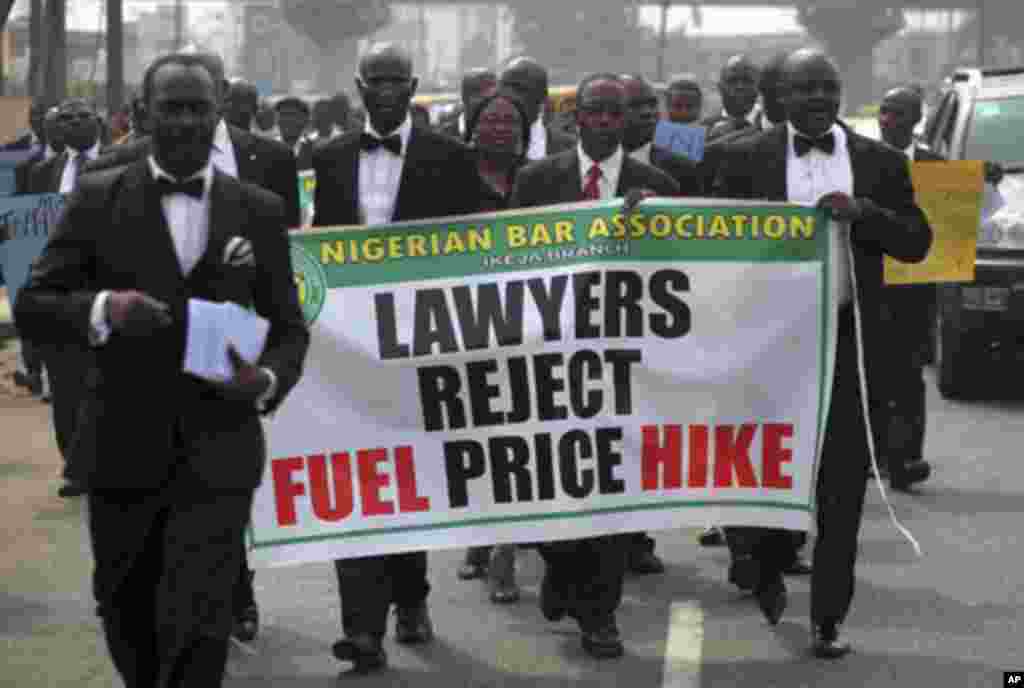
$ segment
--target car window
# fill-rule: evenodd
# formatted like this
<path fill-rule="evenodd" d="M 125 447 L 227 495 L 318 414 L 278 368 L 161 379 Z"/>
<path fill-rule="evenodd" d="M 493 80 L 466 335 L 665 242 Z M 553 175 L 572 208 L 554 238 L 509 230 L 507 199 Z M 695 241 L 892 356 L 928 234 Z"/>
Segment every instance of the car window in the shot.
<path fill-rule="evenodd" d="M 955 131 L 959 113 L 959 100 L 955 93 L 951 93 L 947 106 L 947 113 L 944 114 L 944 118 L 940 123 L 939 139 L 938 140 L 936 150 L 940 155 L 947 157 L 951 157 L 953 137 Z"/>
<path fill-rule="evenodd" d="M 932 148 L 938 148 L 938 132 L 941 131 L 941 125 L 947 120 L 951 101 L 953 97 L 953 93 L 947 93 L 942 99 L 938 107 L 936 108 L 927 125 L 925 133 L 925 140 Z"/>
<path fill-rule="evenodd" d="M 1024 163 L 1024 95 L 1005 98 L 980 100 L 975 103 L 965 144 L 964 159 L 994 161 L 1005 163 Z"/>

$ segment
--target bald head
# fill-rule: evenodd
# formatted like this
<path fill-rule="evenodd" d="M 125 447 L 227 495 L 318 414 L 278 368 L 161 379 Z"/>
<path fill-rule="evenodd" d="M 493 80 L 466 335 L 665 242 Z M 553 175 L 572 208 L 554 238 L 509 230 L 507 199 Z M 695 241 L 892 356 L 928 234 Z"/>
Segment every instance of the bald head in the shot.
<path fill-rule="evenodd" d="M 532 58 L 523 56 L 515 58 L 507 63 L 500 76 L 499 83 L 500 88 L 514 93 L 527 105 L 528 115 L 532 121 L 538 117 L 547 98 L 548 92 L 548 74 L 546 69 L 538 62 Z"/>
<path fill-rule="evenodd" d="M 361 58 L 359 64 L 359 75 L 365 80 L 368 68 L 372 70 L 375 65 L 385 63 L 396 66 L 405 73 L 408 78 L 412 78 L 413 63 L 410 53 L 400 45 L 393 43 L 379 43 L 371 46 L 367 52 Z"/>
<path fill-rule="evenodd" d="M 880 105 L 878 121 L 881 135 L 884 142 L 900 150 L 906 150 L 913 142 L 913 132 L 923 115 L 923 98 L 919 90 L 911 87 L 903 87 L 893 89 L 886 93 Z"/>
<path fill-rule="evenodd" d="M 822 51 L 815 49 L 801 49 L 791 54 L 783 63 L 782 101 L 792 125 L 806 135 L 814 137 L 822 135 L 832 127 L 838 116 L 841 97 L 841 84 L 838 70 L 832 60 Z"/>
<path fill-rule="evenodd" d="M 721 71 L 718 85 L 724 109 L 731 118 L 744 118 L 750 113 L 756 103 L 758 94 L 759 70 L 756 64 L 746 55 L 736 55 L 728 59 Z"/>

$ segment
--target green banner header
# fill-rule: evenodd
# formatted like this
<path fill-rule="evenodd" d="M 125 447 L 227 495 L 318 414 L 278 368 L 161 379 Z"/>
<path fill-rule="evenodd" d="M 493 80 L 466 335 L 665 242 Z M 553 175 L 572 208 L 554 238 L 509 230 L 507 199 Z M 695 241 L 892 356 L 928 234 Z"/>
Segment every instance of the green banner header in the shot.
<path fill-rule="evenodd" d="M 684 201 L 659 199 L 646 202 L 628 217 L 623 213 L 621 200 L 530 209 L 371 227 L 320 229 L 291 235 L 294 270 L 301 286 L 314 282 L 322 289 L 457 277 L 469 275 L 529 270 L 599 262 L 643 261 L 824 262 L 828 246 L 826 217 L 808 208 L 783 205 L 689 205 Z"/>

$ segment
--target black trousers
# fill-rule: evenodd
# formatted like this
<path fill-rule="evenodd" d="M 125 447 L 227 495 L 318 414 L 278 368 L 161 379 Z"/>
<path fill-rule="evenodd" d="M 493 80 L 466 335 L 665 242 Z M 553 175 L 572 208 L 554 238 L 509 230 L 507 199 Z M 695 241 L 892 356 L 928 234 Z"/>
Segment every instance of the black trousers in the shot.
<path fill-rule="evenodd" d="M 882 411 L 873 417 L 878 425 L 875 429 L 880 453 L 884 458 L 904 462 L 922 459 L 926 425 L 926 391 L 923 372 L 931 331 L 930 322 L 934 312 L 935 290 L 932 285 L 900 286 L 883 287 L 882 323 L 891 338 L 885 347 L 882 360 L 878 361 L 885 373 L 876 405 Z"/>
<path fill-rule="evenodd" d="M 556 587 L 566 592 L 571 604 L 571 615 L 576 618 L 583 629 L 588 629 L 613 615 L 620 605 L 628 553 L 631 546 L 631 535 L 610 535 L 584 539 L 543 543 L 538 545 L 538 549 L 546 564 L 547 573 Z"/>
<path fill-rule="evenodd" d="M 388 611 L 392 604 L 401 608 L 414 608 L 425 601 L 431 587 L 427 579 L 427 555 L 425 551 L 405 553 L 335 560 L 335 565 L 341 601 L 343 630 L 346 636 L 367 633 L 380 637 L 385 636 Z"/>
<path fill-rule="evenodd" d="M 231 597 L 239 566 L 237 545 L 250 515 L 253 490 L 231 491 L 210 490 L 183 465 L 161 491 L 95 490 L 89 493 L 88 511 L 89 528 L 95 562 L 94 591 L 110 655 L 127 688 L 215 688 L 222 685 L 231 627 Z"/>
<path fill-rule="evenodd" d="M 73 345 L 63 344 L 43 347 L 42 355 L 49 378 L 54 431 L 59 449 L 65 462 L 65 474 L 68 474 L 68 465 L 72 461 L 71 450 L 77 426 L 78 415 L 84 391 L 84 382 L 87 371 L 92 362 L 91 353 L 86 349 Z"/>

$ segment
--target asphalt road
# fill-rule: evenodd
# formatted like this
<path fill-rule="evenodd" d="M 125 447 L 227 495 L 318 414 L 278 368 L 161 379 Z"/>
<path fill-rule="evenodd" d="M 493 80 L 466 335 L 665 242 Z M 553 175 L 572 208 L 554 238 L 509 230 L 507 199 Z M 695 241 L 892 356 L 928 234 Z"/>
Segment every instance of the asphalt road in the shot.
<path fill-rule="evenodd" d="M 872 482 L 862 532 L 857 594 L 846 629 L 856 653 L 835 663 L 808 657 L 808 580 L 790 579 L 790 607 L 778 628 L 767 627 L 753 602 L 725 583 L 725 550 L 699 548 L 693 531 L 657 533 L 659 552 L 669 566 L 665 575 L 629 578 L 619 620 L 628 652 L 622 660 L 599 662 L 584 656 L 572 623 L 546 623 L 536 605 L 541 566 L 534 552 L 520 552 L 517 571 L 525 592 L 519 604 L 500 608 L 489 603 L 484 585 L 455 579 L 459 551 L 431 554 L 431 607 L 438 637 L 432 645 L 412 649 L 387 641 L 391 668 L 373 677 L 338 676 L 346 667 L 331 658 L 329 648 L 341 630 L 332 566 L 324 563 L 257 573 L 257 595 L 264 616 L 260 635 L 250 647 L 232 649 L 227 688 L 316 688 L 343 685 L 433 688 L 486 687 L 624 686 L 629 688 L 751 686 L 855 688 L 892 686 L 1001 687 L 1003 670 L 1024 669 L 1024 552 L 1020 538 L 1024 497 L 1024 394 L 998 401 L 952 403 L 941 400 L 930 383 L 928 456 L 936 473 L 915 495 L 893 494 L 895 512 L 921 543 L 925 555 L 920 560 L 891 524 Z M 0 399 L 0 473 L 5 487 L 0 516 L 0 687 L 117 686 L 96 621 L 89 586 L 91 562 L 82 527 L 82 504 L 55 497 L 59 462 L 49 428 L 48 408 L 30 399 Z"/>

